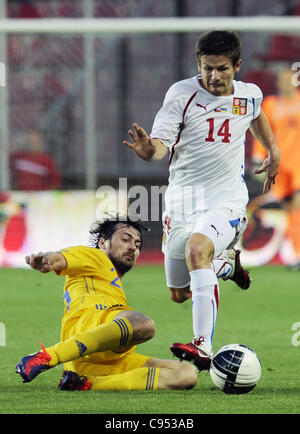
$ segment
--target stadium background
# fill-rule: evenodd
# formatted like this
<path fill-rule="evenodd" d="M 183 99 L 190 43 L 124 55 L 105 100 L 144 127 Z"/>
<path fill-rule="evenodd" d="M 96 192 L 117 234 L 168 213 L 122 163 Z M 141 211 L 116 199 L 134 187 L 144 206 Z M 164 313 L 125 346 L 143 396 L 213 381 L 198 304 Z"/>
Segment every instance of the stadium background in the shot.
<path fill-rule="evenodd" d="M 73 244 L 86 243 L 88 227 L 96 217 L 99 200 L 96 189 L 106 185 L 118 188 L 120 178 L 127 178 L 128 188 L 138 185 L 146 187 L 150 195 L 151 186 L 167 185 L 168 163 L 166 158 L 155 164 L 145 163 L 122 145 L 132 122 L 136 121 L 150 131 L 153 119 L 162 102 L 166 90 L 173 82 L 197 74 L 194 46 L 199 33 L 192 33 L 86 36 L 27 34 L 0 34 L 0 61 L 6 65 L 6 85 L 0 87 L 1 168 L 0 219 L 0 266 L 23 266 L 25 254 L 32 251 L 56 249 Z M 25 1 L 7 0 L 0 3 L 1 18 L 35 19 L 54 18 L 198 17 L 281 16 L 300 15 L 300 1 L 277 0 L 202 0 L 39 0 Z M 278 203 L 261 206 L 260 195 L 262 184 L 251 175 L 251 152 L 252 140 L 249 134 L 246 144 L 246 180 L 250 193 L 249 228 L 244 237 L 242 245 L 244 263 L 254 265 L 269 262 L 284 262 L 291 256 L 284 238 L 286 218 Z M 280 68 L 300 61 L 300 38 L 296 35 L 267 32 L 239 32 L 243 42 L 243 67 L 237 78 L 259 84 L 265 96 L 277 93 L 276 74 Z M 40 186 L 30 178 L 30 172 L 40 170 L 37 164 L 23 166 L 21 179 L 17 175 L 13 160 L 14 156 L 28 150 L 29 136 L 38 131 L 46 154 L 54 159 L 58 169 L 51 187 Z M 151 232 L 145 235 L 145 248 L 140 260 L 146 262 L 161 262 L 161 221 L 148 221 Z"/>

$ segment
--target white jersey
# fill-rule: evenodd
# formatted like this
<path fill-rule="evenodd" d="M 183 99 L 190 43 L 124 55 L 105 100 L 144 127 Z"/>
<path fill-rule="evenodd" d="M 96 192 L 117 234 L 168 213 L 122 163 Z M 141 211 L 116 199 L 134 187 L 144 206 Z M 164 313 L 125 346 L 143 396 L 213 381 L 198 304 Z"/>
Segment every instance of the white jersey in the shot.
<path fill-rule="evenodd" d="M 234 92 L 231 96 L 215 96 L 206 91 L 200 84 L 200 75 L 177 82 L 170 87 L 167 93 L 162 107 L 156 115 L 150 137 L 160 139 L 169 149 L 170 153 L 169 162 L 169 185 L 165 195 L 166 208 L 171 215 L 174 210 L 176 215 L 187 215 L 202 211 L 224 208 L 244 209 L 248 201 L 248 191 L 244 180 L 245 134 L 251 123 L 260 113 L 260 108 L 262 100 L 262 92 L 257 85 L 233 80 Z"/>

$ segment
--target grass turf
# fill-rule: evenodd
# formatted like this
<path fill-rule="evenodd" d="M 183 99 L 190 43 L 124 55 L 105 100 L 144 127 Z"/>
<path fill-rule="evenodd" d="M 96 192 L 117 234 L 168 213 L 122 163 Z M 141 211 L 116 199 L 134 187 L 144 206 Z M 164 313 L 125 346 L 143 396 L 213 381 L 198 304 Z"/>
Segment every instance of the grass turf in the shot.
<path fill-rule="evenodd" d="M 0 414 L 36 414 L 40 413 L 55 414 L 95 413 L 102 414 L 295 414 L 300 412 L 299 348 L 292 345 L 292 325 L 300 320 L 299 305 L 300 275 L 296 272 L 289 272 L 279 266 L 266 266 L 250 270 L 253 282 L 249 291 L 242 291 L 232 282 L 221 282 L 221 298 L 214 339 L 214 352 L 227 343 L 241 343 L 251 347 L 258 353 L 262 364 L 262 377 L 256 388 L 247 395 L 225 395 L 214 387 L 208 373 L 202 372 L 199 376 L 198 386 L 190 391 L 167 391 L 135 392 L 117 391 L 61 392 L 56 388 L 63 369 L 58 367 L 45 372 L 30 383 L 23 384 L 20 377 L 15 374 L 15 365 L 21 357 L 38 349 L 40 340 L 48 347 L 59 340 L 60 325 L 63 309 L 62 296 L 64 279 L 50 273 L 43 275 L 32 270 L 0 269 L 1 294 L 0 320 L 6 327 L 6 346 L 0 346 Z M 169 345 L 175 341 L 188 342 L 192 337 L 191 303 L 177 304 L 170 301 L 165 285 L 163 268 L 159 266 L 138 266 L 123 278 L 129 305 L 153 318 L 156 324 L 157 332 L 153 340 L 139 346 L 138 352 L 161 358 L 170 358 Z"/>

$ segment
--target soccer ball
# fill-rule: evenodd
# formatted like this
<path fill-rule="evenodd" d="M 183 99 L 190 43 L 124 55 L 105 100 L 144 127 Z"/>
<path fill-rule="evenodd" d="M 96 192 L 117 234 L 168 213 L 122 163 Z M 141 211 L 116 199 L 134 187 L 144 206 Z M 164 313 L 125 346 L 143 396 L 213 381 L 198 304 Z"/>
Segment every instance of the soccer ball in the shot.
<path fill-rule="evenodd" d="M 231 344 L 221 347 L 213 358 L 210 368 L 210 375 L 213 382 L 217 388 L 227 394 L 244 394 L 250 392 L 257 384 L 261 376 L 261 366 L 260 361 L 256 353 L 247 346 L 239 344 Z"/>

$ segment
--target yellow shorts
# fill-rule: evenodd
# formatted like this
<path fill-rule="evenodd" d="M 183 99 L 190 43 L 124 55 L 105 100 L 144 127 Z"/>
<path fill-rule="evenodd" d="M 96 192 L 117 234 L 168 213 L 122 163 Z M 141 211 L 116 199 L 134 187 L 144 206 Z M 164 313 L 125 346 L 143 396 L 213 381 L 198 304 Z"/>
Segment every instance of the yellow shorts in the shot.
<path fill-rule="evenodd" d="M 64 364 L 64 369 L 74 371 L 80 375 L 91 376 L 101 376 L 118 374 L 142 367 L 151 357 L 139 354 L 135 352 L 137 346 L 132 346 L 121 352 L 107 351 L 94 353 Z M 75 335 L 92 329 L 104 323 L 112 321 L 118 313 L 134 309 L 127 306 L 113 306 L 103 311 L 97 311 L 94 307 L 80 311 L 77 318 L 72 317 L 69 321 L 63 321 L 62 336 L 62 340 L 68 339 Z"/>

